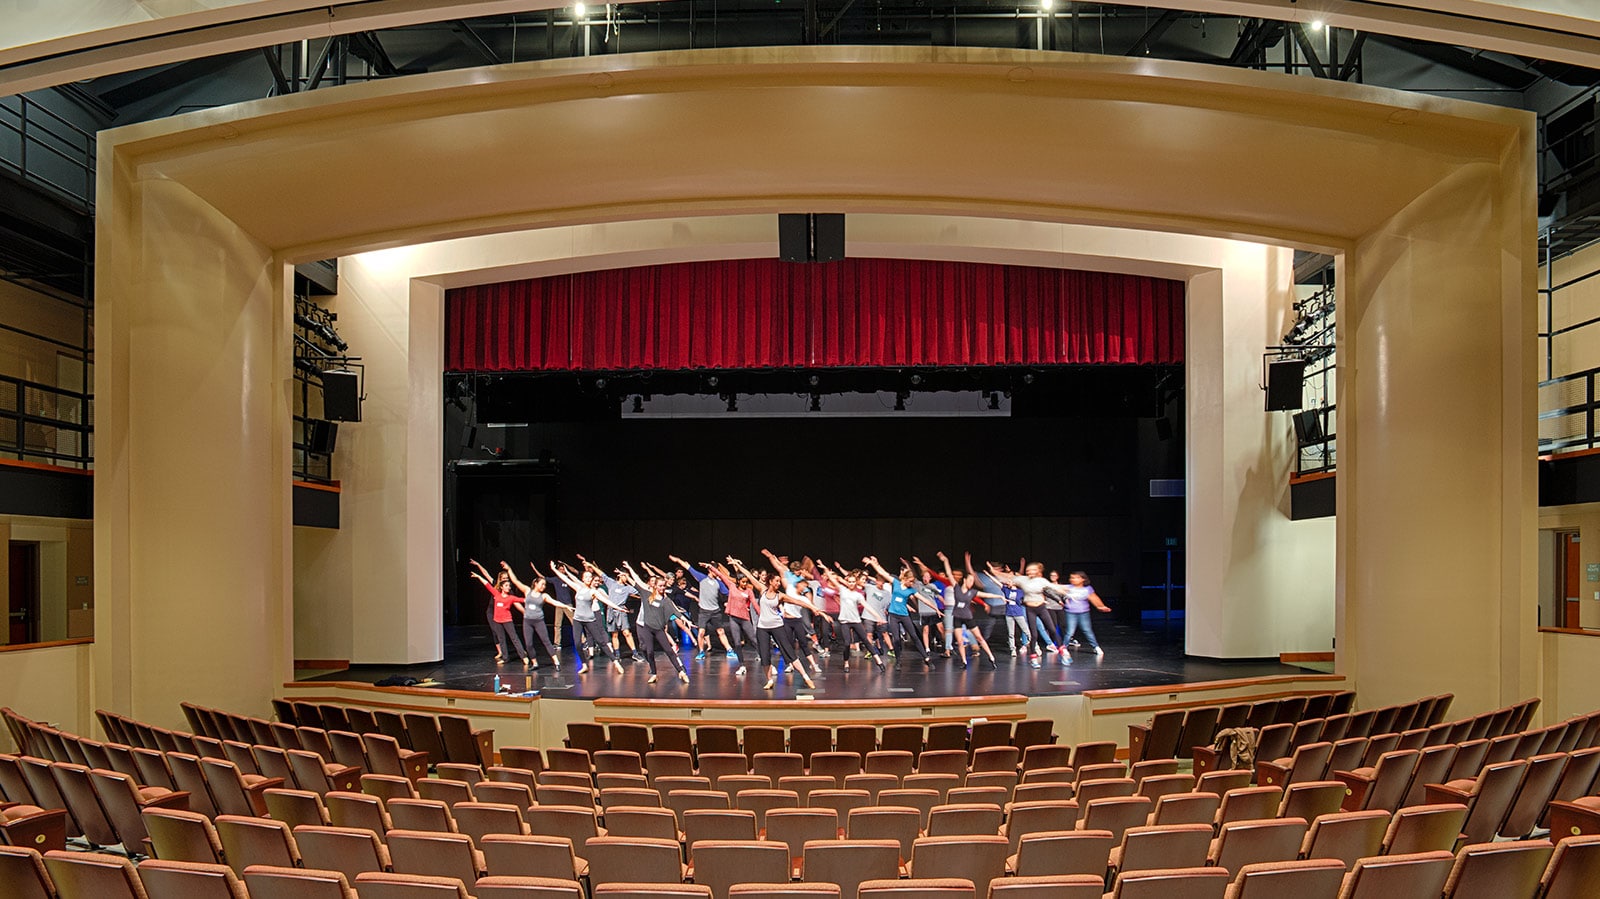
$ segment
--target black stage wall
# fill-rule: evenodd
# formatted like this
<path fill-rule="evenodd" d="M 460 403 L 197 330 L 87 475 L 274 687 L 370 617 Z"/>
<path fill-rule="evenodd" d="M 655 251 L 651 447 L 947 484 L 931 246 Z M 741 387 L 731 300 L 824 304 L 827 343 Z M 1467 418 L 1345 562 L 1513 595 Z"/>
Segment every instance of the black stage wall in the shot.
<path fill-rule="evenodd" d="M 624 558 L 666 565 L 669 552 L 696 561 L 733 554 L 755 567 L 762 546 L 789 555 L 811 554 L 851 564 L 870 551 L 892 568 L 900 556 L 920 555 L 931 564 L 937 550 L 1015 562 L 1020 554 L 1060 569 L 1085 568 L 1120 616 L 1137 617 L 1142 607 L 1160 608 L 1162 592 L 1143 588 L 1163 580 L 1166 548 L 1183 546 L 1184 498 L 1150 498 L 1150 481 L 1184 478 L 1182 423 L 1174 418 L 1172 433 L 1159 435 L 1154 419 L 1129 417 L 925 418 L 920 417 L 636 419 L 467 430 L 464 417 L 449 409 L 447 457 L 455 461 L 446 479 L 446 621 L 477 624 L 483 611 L 477 586 L 467 578 L 466 558 L 475 556 L 493 569 L 502 555 L 526 573 L 526 559 L 583 554 L 609 568 Z M 470 596 L 457 613 L 455 596 Z"/>

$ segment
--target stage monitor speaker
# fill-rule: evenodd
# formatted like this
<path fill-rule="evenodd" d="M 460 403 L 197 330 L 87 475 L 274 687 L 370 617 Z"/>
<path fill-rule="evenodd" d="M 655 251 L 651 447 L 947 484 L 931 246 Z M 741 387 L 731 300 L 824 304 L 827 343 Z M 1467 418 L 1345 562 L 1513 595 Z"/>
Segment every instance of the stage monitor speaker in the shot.
<path fill-rule="evenodd" d="M 780 260 L 790 262 L 826 262 L 842 260 L 845 256 L 845 214 L 816 214 L 784 213 L 778 215 Z"/>
<path fill-rule="evenodd" d="M 324 455 L 329 455 L 334 452 L 337 438 L 338 428 L 337 423 L 325 420 L 312 419 L 305 422 L 305 445 L 308 452 Z"/>
<path fill-rule="evenodd" d="M 1321 423 L 1321 411 L 1316 409 L 1308 409 L 1297 412 L 1293 417 L 1294 426 L 1298 444 L 1303 447 L 1321 443 L 1324 439 L 1324 433 Z"/>
<path fill-rule="evenodd" d="M 1269 363 L 1267 368 L 1266 411 L 1289 411 L 1298 410 L 1303 407 L 1303 376 L 1305 365 L 1305 360 L 1283 360 Z"/>
<path fill-rule="evenodd" d="M 361 405 L 359 393 L 359 376 L 357 372 L 344 370 L 331 370 L 322 372 L 323 402 L 324 418 L 333 421 L 357 422 L 361 420 Z"/>

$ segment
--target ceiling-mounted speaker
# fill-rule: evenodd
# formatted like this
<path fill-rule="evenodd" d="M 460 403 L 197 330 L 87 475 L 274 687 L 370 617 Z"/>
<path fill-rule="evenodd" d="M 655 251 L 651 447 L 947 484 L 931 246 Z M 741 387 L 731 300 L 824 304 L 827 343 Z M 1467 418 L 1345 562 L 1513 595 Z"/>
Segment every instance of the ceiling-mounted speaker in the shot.
<path fill-rule="evenodd" d="M 1307 409 L 1297 412 L 1293 417 L 1294 426 L 1298 445 L 1304 447 L 1323 443 L 1325 436 L 1321 421 L 1322 415 L 1320 410 L 1314 409 Z"/>
<path fill-rule="evenodd" d="M 789 262 L 826 262 L 842 260 L 845 256 L 845 214 L 784 213 L 778 215 L 779 235 L 779 259 Z"/>
<path fill-rule="evenodd" d="M 1267 365 L 1266 403 L 1266 411 L 1289 411 L 1298 410 L 1303 407 L 1303 376 L 1306 363 L 1304 359 L 1273 361 Z"/>

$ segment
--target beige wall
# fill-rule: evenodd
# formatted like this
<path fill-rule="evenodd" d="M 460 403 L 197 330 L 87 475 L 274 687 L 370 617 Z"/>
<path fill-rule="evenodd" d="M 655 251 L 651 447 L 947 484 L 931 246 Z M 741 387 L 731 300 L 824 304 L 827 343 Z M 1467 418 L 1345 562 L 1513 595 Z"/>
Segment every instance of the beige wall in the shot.
<path fill-rule="evenodd" d="M 1544 723 L 1553 723 L 1575 715 L 1600 709 L 1600 636 L 1541 633 L 1539 637 L 1543 656 L 1542 702 L 1540 712 Z"/>
<path fill-rule="evenodd" d="M 79 644 L 35 649 L 20 649 L 0 653 L 0 703 L 13 708 L 27 717 L 52 724 L 81 735 L 98 735 L 98 728 L 93 723 L 91 695 L 93 645 Z M 9 730 L 0 730 L 0 751 L 13 751 Z"/>

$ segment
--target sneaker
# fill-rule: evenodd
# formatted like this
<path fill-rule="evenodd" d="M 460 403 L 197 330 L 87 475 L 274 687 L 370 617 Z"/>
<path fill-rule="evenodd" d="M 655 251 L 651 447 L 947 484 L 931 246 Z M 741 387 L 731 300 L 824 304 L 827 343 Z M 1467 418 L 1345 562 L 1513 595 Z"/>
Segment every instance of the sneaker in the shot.
<path fill-rule="evenodd" d="M 559 655 L 555 655 L 557 656 L 552 657 L 553 667 L 559 670 L 561 666 L 561 660 Z"/>
<path fill-rule="evenodd" d="M 642 653 L 635 649 L 631 654 L 633 661 L 640 662 L 645 661 Z"/>
<path fill-rule="evenodd" d="M 730 660 L 737 660 L 740 658 L 738 653 L 732 650 L 726 651 L 726 658 Z"/>
<path fill-rule="evenodd" d="M 686 672 L 680 671 L 678 674 L 678 678 L 686 685 L 690 683 L 689 677 Z"/>
<path fill-rule="evenodd" d="M 623 673 L 624 669 L 620 661 L 621 660 L 613 660 L 611 664 L 614 670 L 618 673 Z"/>
<path fill-rule="evenodd" d="M 1094 652 L 1097 658 L 1103 658 L 1105 654 L 1103 648 L 1096 646 Z"/>
<path fill-rule="evenodd" d="M 657 683 L 658 675 L 652 672 L 647 679 L 647 684 L 652 684 Z"/>
<path fill-rule="evenodd" d="M 1064 666 L 1072 664 L 1072 659 L 1067 653 L 1063 652 L 1060 656 L 1060 663 Z"/>
<path fill-rule="evenodd" d="M 772 690 L 776 680 L 770 677 L 765 683 L 763 687 L 764 690 Z"/>
<path fill-rule="evenodd" d="M 586 665 L 585 667 L 581 661 L 579 661 L 575 670 L 574 673 L 579 675 L 584 674 L 587 670 Z"/>
<path fill-rule="evenodd" d="M 1032 668 L 1037 669 L 1041 668 L 1041 663 L 1038 657 L 1035 656 L 1031 659 L 1030 664 Z"/>
<path fill-rule="evenodd" d="M 705 660 L 707 655 L 705 651 L 699 651 L 694 657 L 695 660 L 700 661 Z"/>
<path fill-rule="evenodd" d="M 747 672 L 747 666 L 741 665 L 735 673 L 734 677 L 743 677 Z"/>

